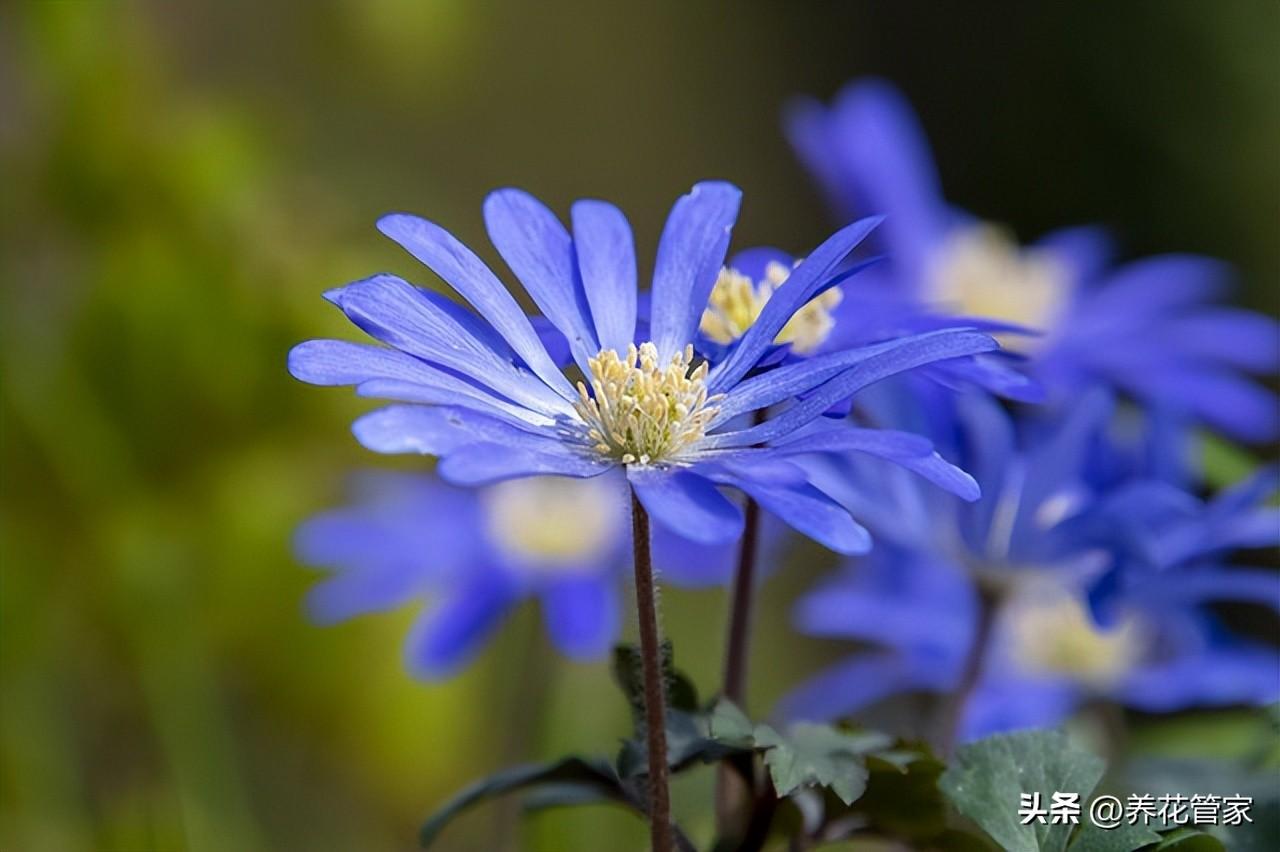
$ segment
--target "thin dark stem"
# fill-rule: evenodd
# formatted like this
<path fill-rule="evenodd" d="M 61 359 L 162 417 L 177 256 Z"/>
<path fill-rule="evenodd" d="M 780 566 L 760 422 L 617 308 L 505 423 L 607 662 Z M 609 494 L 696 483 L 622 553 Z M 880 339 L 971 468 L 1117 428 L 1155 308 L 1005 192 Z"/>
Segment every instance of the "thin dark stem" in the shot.
<path fill-rule="evenodd" d="M 753 609 L 760 515 L 760 507 L 754 499 L 747 497 L 744 509 L 744 529 L 732 586 L 724 665 L 722 695 L 745 709 L 749 655 L 749 643 Z M 717 828 L 721 838 L 729 837 L 737 830 L 737 809 L 752 796 L 750 782 L 725 763 L 717 771 L 715 797 Z M 760 424 L 768 413 L 762 410 L 754 414 L 753 423 Z"/>
<path fill-rule="evenodd" d="M 724 670 L 723 695 L 740 706 L 745 703 L 748 668 L 749 638 L 752 616 L 760 509 L 756 501 L 748 497 L 744 512 L 744 528 L 733 585 Z"/>
<path fill-rule="evenodd" d="M 998 593 L 979 583 L 977 594 L 977 611 L 974 635 L 966 656 L 959 681 L 943 707 L 939 747 L 941 756 L 950 757 L 956 747 L 962 726 L 965 709 L 982 675 L 982 669 L 991 642 L 999 604 Z"/>
<path fill-rule="evenodd" d="M 666 697 L 661 655 L 657 611 L 657 601 L 653 575 L 648 515 L 633 490 L 631 497 L 634 550 L 634 569 L 641 652 L 648 767 L 648 797 L 652 852 L 671 852 L 673 845 L 671 828 L 665 716 Z"/>
<path fill-rule="evenodd" d="M 723 689 L 723 695 L 741 707 L 745 702 L 750 630 L 760 506 L 749 497 L 745 507 L 745 524 L 733 586 L 726 649 Z M 718 833 L 722 839 L 736 836 L 742 821 L 739 812 L 744 803 L 750 800 L 752 792 L 750 781 L 727 763 L 721 763 L 717 769 L 715 789 L 715 808 Z"/>

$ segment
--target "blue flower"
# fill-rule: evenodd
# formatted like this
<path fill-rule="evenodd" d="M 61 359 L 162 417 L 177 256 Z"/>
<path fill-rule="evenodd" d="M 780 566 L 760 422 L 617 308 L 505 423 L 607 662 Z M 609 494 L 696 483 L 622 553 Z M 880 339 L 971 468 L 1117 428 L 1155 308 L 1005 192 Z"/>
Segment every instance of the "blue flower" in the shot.
<path fill-rule="evenodd" d="M 903 309 L 901 302 L 886 302 L 882 295 L 862 284 L 876 277 L 866 273 L 884 259 L 877 257 L 847 267 L 796 312 L 774 339 L 773 346 L 759 361 L 753 373 L 809 357 L 859 348 L 902 337 L 956 326 L 958 321 L 948 316 Z M 737 340 L 750 328 L 799 260 L 779 249 L 760 246 L 737 253 L 720 272 L 699 325 L 694 348 L 714 365 L 729 354 Z M 918 389 L 918 395 L 949 394 L 949 390 L 976 386 L 1005 397 L 1028 402 L 1042 402 L 1043 395 L 1038 385 L 993 352 L 929 363 L 900 377 Z M 979 318 L 962 323 L 999 331 L 1003 326 Z M 845 400 L 826 413 L 839 417 L 849 413 L 851 401 Z"/>
<path fill-rule="evenodd" d="M 384 273 L 326 294 L 356 325 L 386 347 L 327 340 L 303 342 L 289 354 L 293 376 L 320 385 L 356 385 L 359 395 L 403 401 L 360 418 L 353 429 L 360 443 L 376 452 L 438 455 L 440 476 L 455 484 L 478 485 L 543 474 L 588 478 L 620 470 L 656 523 L 692 541 L 712 544 L 734 540 L 742 530 L 742 510 L 719 490 L 724 487 L 741 490 L 790 525 L 834 550 L 850 554 L 870 546 L 866 532 L 845 510 L 809 483 L 793 460 L 815 452 L 862 452 L 911 461 L 933 457 L 930 443 L 913 435 L 854 428 L 845 423 L 814 424 L 826 409 L 872 383 L 923 365 L 991 350 L 996 342 L 974 329 L 939 330 L 819 356 L 752 375 L 792 316 L 825 288 L 846 257 L 872 230 L 879 220 L 861 220 L 838 231 L 797 265 L 747 330 L 715 366 L 695 358 L 692 344 L 724 260 L 741 193 L 726 183 L 701 183 L 676 203 L 664 229 L 657 253 L 644 340 L 636 344 L 638 304 L 636 264 L 631 228 L 620 210 L 600 200 L 578 201 L 572 208 L 572 234 L 535 198 L 514 188 L 491 193 L 483 208 L 490 239 L 547 320 L 565 338 L 579 381 L 576 386 L 556 362 L 516 300 L 479 258 L 442 228 L 412 215 L 394 214 L 381 219 L 378 227 L 446 281 L 474 310 Z M 761 423 L 746 422 L 752 412 L 768 412 Z M 975 498 L 972 481 L 960 490 Z"/>
<path fill-rule="evenodd" d="M 572 660 L 589 660 L 605 654 L 619 634 L 619 583 L 629 555 L 628 508 L 602 480 L 538 477 L 502 483 L 480 489 L 456 489 L 428 475 L 384 473 L 362 477 L 354 505 L 313 517 L 299 528 L 294 545 L 301 561 L 334 571 L 309 594 L 308 607 L 315 620 L 326 623 L 422 601 L 429 602 L 407 642 L 406 659 L 411 672 L 431 680 L 451 674 L 471 659 L 506 616 L 524 599 L 537 599 L 551 643 Z"/>
<path fill-rule="evenodd" d="M 916 318 L 938 312 L 989 319 L 1004 326 L 1003 343 L 1026 359 L 1025 367 L 1056 403 L 1068 403 L 1083 388 L 1103 382 L 1150 406 L 1174 409 L 1238 439 L 1267 442 L 1280 436 L 1280 405 L 1274 395 L 1248 378 L 1247 373 L 1272 374 L 1280 360 L 1280 325 L 1267 316 L 1214 304 L 1230 278 L 1223 263 L 1190 255 L 1160 255 L 1111 269 L 1109 239 L 1095 227 L 1053 232 L 1031 248 L 1021 249 L 1006 233 L 953 208 L 946 201 L 923 133 L 907 101 L 886 82 L 851 83 L 827 109 L 813 101 L 798 102 L 788 114 L 787 129 L 794 146 L 842 220 L 871 209 L 888 217 L 879 234 L 891 260 L 864 276 L 859 287 L 866 301 L 879 300 L 884 311 Z"/>
<path fill-rule="evenodd" d="M 815 458 L 804 461 L 813 481 L 861 517 L 877 536 L 877 549 L 812 590 L 797 606 L 796 625 L 810 635 L 870 642 L 874 649 L 833 666 L 799 687 L 783 704 L 788 716 L 825 718 L 845 715 L 892 694 L 909 691 L 947 692 L 956 689 L 977 635 L 981 587 L 996 603 L 993 638 L 982 664 L 983 675 L 966 708 L 962 733 L 969 737 L 1013 727 L 1057 724 L 1085 700 L 1103 698 L 1153 713 L 1206 704 L 1265 703 L 1280 695 L 1280 658 L 1274 649 L 1232 637 L 1218 625 L 1203 604 L 1221 600 L 1261 602 L 1280 611 L 1280 577 L 1273 571 L 1235 566 L 1226 561 L 1234 550 L 1280 544 L 1280 512 L 1264 501 L 1275 492 L 1274 472 L 1266 472 L 1206 502 L 1137 469 L 1127 483 L 1095 477 L 1098 457 L 1115 458 L 1112 409 L 1106 393 L 1080 398 L 1069 416 L 1047 428 L 1033 422 L 1015 423 L 986 398 L 961 397 L 962 448 L 957 456 L 982 485 L 984 500 L 966 506 L 893 470 L 866 460 Z M 1108 618 L 1100 624 L 1090 611 L 1104 601 Z"/>

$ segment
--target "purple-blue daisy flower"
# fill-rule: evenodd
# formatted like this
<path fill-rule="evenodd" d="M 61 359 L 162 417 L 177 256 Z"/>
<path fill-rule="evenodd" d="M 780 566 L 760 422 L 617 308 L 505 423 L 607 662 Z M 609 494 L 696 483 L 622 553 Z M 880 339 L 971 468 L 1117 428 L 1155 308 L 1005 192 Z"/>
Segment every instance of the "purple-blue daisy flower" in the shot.
<path fill-rule="evenodd" d="M 308 610 L 317 621 L 327 623 L 419 602 L 427 603 L 406 644 L 406 665 L 417 676 L 432 679 L 450 675 L 468 662 L 503 620 L 522 600 L 537 600 L 552 645 L 572 660 L 595 659 L 609 650 L 620 628 L 619 585 L 630 554 L 628 507 L 601 480 L 538 476 L 477 489 L 456 488 L 426 474 L 383 473 L 360 476 L 353 505 L 315 515 L 298 529 L 294 545 L 301 561 L 333 572 L 308 595 Z"/>
<path fill-rule="evenodd" d="M 1031 247 L 1021 248 L 1006 232 L 954 208 L 945 200 L 924 133 L 906 98 L 884 81 L 850 83 L 827 108 L 811 99 L 795 103 L 785 122 L 793 145 L 842 220 L 871 210 L 888 215 L 878 235 L 890 260 L 865 276 L 858 289 L 866 302 L 879 303 L 883 312 L 919 318 L 940 312 L 984 319 L 1006 325 L 1005 345 L 1025 360 L 1025 368 L 1054 402 L 1067 403 L 1082 389 L 1103 381 L 1146 405 L 1175 410 L 1237 439 L 1265 442 L 1280 436 L 1280 400 L 1248 375 L 1274 373 L 1280 361 L 1280 326 L 1271 317 L 1215 303 L 1231 280 L 1227 265 L 1208 258 L 1179 254 L 1159 255 L 1112 268 L 1110 239 L 1098 228 L 1073 228 L 1052 233 Z"/>
<path fill-rule="evenodd" d="M 1204 605 L 1219 600 L 1259 602 L 1280 610 L 1280 575 L 1228 564 L 1232 551 L 1280 543 L 1280 511 L 1264 503 L 1275 491 L 1274 472 L 1265 472 L 1205 502 L 1153 474 L 1179 466 L 1159 458 L 1124 482 L 1097 476 L 1098 458 L 1117 458 L 1111 401 L 1105 392 L 1080 397 L 1068 416 L 1049 425 L 1014 421 L 990 401 L 973 394 L 960 399 L 962 438 L 955 455 L 982 485 L 984 500 L 964 505 L 893 470 L 864 460 L 815 458 L 804 461 L 814 482 L 859 515 L 877 536 L 877 550 L 822 583 L 797 604 L 796 625 L 806 634 L 872 643 L 874 649 L 836 664 L 803 684 L 783 702 L 786 715 L 813 718 L 841 717 L 901 691 L 962 692 L 964 702 L 958 732 L 964 739 L 1012 727 L 1055 724 L 1091 697 L 1155 712 L 1208 704 L 1265 703 L 1280 694 L 1280 658 L 1274 649 L 1226 634 Z M 1101 601 L 1107 605 L 1104 623 L 1093 617 Z"/>
<path fill-rule="evenodd" d="M 657 250 L 644 339 L 637 344 L 637 272 L 632 233 L 624 214 L 606 202 L 586 199 L 572 205 L 572 233 L 540 202 L 519 189 L 497 190 L 484 202 L 485 221 L 493 243 L 550 324 L 565 338 L 574 365 L 559 368 L 517 300 L 479 258 L 441 227 L 418 217 L 395 213 L 380 220 L 378 228 L 438 274 L 476 311 L 386 273 L 347 285 L 326 294 L 356 325 L 387 346 L 324 340 L 302 343 L 290 353 L 289 370 L 302 381 L 325 385 L 355 385 L 360 395 L 404 401 L 360 418 L 353 427 L 359 442 L 376 451 L 440 456 L 439 473 L 454 484 L 478 485 L 543 474 L 585 478 L 621 471 L 654 521 L 689 540 L 714 544 L 735 539 L 742 529 L 742 511 L 720 488 L 740 489 L 782 520 L 834 550 L 855 553 L 869 547 L 866 531 L 843 509 L 810 483 L 792 460 L 814 452 L 864 452 L 908 461 L 932 456 L 932 446 L 915 435 L 837 425 L 814 426 L 824 411 L 872 383 L 919 366 L 996 349 L 991 337 L 971 329 L 940 330 L 819 356 L 758 374 L 752 373 L 794 314 L 828 286 L 847 256 L 879 222 L 868 218 L 841 229 L 796 265 L 750 327 L 715 366 L 694 356 L 693 341 L 725 257 L 741 194 L 729 183 L 701 183 L 675 204 Z M 766 412 L 761 422 L 750 423 L 752 412 Z M 971 481 L 961 488 L 974 498 Z"/>

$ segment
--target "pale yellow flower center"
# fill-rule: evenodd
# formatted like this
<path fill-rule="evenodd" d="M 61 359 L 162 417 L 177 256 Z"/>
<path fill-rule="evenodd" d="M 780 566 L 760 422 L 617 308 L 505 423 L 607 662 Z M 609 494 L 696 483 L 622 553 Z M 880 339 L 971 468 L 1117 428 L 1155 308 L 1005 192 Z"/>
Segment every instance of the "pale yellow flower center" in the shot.
<path fill-rule="evenodd" d="M 708 425 L 718 411 L 715 404 L 721 397 L 708 397 L 706 382 L 708 364 L 704 362 L 694 369 L 692 345 L 675 355 L 666 366 L 659 365 L 656 347 L 649 341 L 637 348 L 632 344 L 624 358 L 609 348 L 590 359 L 590 391 L 582 382 L 578 384 L 579 398 L 574 407 L 586 428 L 586 436 L 596 450 L 606 457 L 627 464 L 650 464 L 677 460 L 681 452 L 704 436 Z"/>
<path fill-rule="evenodd" d="M 770 262 L 766 267 L 764 280 L 757 282 L 731 268 L 722 269 L 712 291 L 708 305 L 701 318 L 700 329 L 707 338 L 721 344 L 730 344 L 742 336 L 758 319 L 765 305 L 791 273 L 791 269 L 778 262 Z M 843 293 L 833 287 L 808 302 L 795 313 L 774 339 L 777 344 L 790 344 L 793 351 L 799 354 L 808 354 L 824 342 L 835 324 L 830 312 L 840 303 Z"/>
<path fill-rule="evenodd" d="M 1094 687 L 1104 687 L 1116 681 L 1138 663 L 1146 645 L 1144 633 L 1139 622 L 1129 617 L 1106 629 L 1099 628 L 1076 598 L 1065 590 L 1039 589 L 1020 596 L 1011 603 L 1009 613 L 1014 659 L 1027 673 L 1069 676 Z"/>
<path fill-rule="evenodd" d="M 992 225 L 982 224 L 958 230 L 947 241 L 935 257 L 928 272 L 928 297 L 954 313 L 1000 320 L 1048 333 L 1058 319 L 1067 299 L 1069 282 L 1067 270 L 1059 260 L 1044 250 L 1023 249 L 1005 231 Z M 1019 351 L 1031 350 L 1039 338 L 1022 335 L 997 335 L 1003 346 Z"/>
<path fill-rule="evenodd" d="M 536 477 L 499 483 L 482 492 L 490 536 L 505 551 L 541 568 L 567 567 L 584 569 L 594 567 L 590 560 L 606 552 L 620 531 L 622 519 L 609 484 L 595 479 L 578 480 L 560 477 Z"/>

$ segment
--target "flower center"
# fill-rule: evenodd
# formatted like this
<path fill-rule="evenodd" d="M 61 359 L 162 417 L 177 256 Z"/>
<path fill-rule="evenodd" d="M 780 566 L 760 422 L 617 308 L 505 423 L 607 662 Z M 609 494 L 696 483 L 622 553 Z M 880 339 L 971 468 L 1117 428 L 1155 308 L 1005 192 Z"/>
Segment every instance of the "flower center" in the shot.
<path fill-rule="evenodd" d="M 1039 594 L 1012 602 L 1010 613 L 1015 660 L 1025 670 L 1032 673 L 1068 675 L 1090 685 L 1101 687 L 1113 683 L 1138 663 L 1146 645 L 1141 624 L 1131 616 L 1106 631 L 1097 627 L 1079 602 L 1068 592 L 1056 590 L 1047 595 Z"/>
<path fill-rule="evenodd" d="M 961 229 L 953 234 L 935 257 L 930 272 L 930 298 L 963 315 L 1001 320 L 1047 333 L 1059 317 L 1068 295 L 1069 281 L 1067 271 L 1059 260 L 1047 251 L 1022 248 L 1000 228 L 984 224 Z M 1025 352 L 1038 340 L 1022 335 L 997 335 L 1004 347 Z"/>
<path fill-rule="evenodd" d="M 599 567 L 593 561 L 606 554 L 619 534 L 622 520 L 609 485 L 593 479 L 579 480 L 560 477 L 535 477 L 500 483 L 484 490 L 483 498 L 487 514 L 487 529 L 492 540 L 505 552 L 540 569 L 586 569 Z"/>
<path fill-rule="evenodd" d="M 683 449 L 704 436 L 708 425 L 717 412 L 718 395 L 709 399 L 706 384 L 707 362 L 692 369 L 693 347 L 688 346 L 664 367 L 658 364 L 657 350 L 653 343 L 647 342 L 637 348 L 632 344 L 623 358 L 610 348 L 589 359 L 591 388 L 578 384 L 579 397 L 575 409 L 585 425 L 587 438 L 600 454 L 626 464 L 647 464 L 674 460 Z"/>
<path fill-rule="evenodd" d="M 722 268 L 700 322 L 700 331 L 713 342 L 727 345 L 741 337 L 758 319 L 765 305 L 790 274 L 792 270 L 777 261 L 767 264 L 764 279 L 757 282 L 731 268 Z M 835 287 L 813 298 L 796 312 L 774 339 L 776 344 L 790 344 L 793 351 L 799 354 L 810 353 L 826 340 L 835 323 L 830 312 L 841 302 L 843 294 Z"/>

